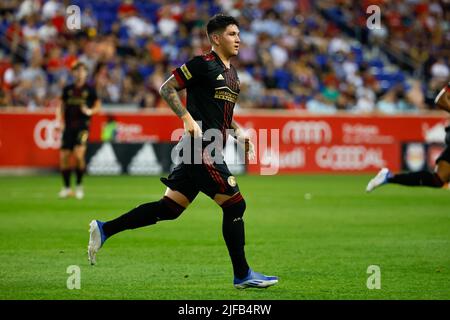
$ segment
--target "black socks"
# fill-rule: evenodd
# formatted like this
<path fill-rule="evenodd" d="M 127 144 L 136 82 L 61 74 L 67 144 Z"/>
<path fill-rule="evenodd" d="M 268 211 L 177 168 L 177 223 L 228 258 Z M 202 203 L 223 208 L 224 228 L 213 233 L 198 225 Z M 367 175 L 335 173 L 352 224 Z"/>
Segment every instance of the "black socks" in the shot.
<path fill-rule="evenodd" d="M 232 263 L 234 274 L 237 278 L 241 279 L 247 276 L 249 269 L 245 256 L 244 248 L 245 242 L 244 222 L 242 218 L 246 207 L 245 201 L 240 194 L 237 194 L 222 204 L 223 214 L 223 222 L 222 227 L 223 237 L 227 246 Z M 103 232 L 107 238 L 122 231 L 151 225 L 163 220 L 171 220 L 175 219 L 181 215 L 185 208 L 169 198 L 165 197 L 158 201 L 142 204 L 119 217 L 103 224 Z"/>
<path fill-rule="evenodd" d="M 246 277 L 248 273 L 249 267 L 246 260 L 244 249 L 245 241 L 244 222 L 242 218 L 246 207 L 245 201 L 240 194 L 237 194 L 222 204 L 221 206 L 223 210 L 223 222 L 222 227 L 223 237 L 227 246 L 233 267 L 234 274 L 237 278 L 241 279 Z"/>
<path fill-rule="evenodd" d="M 134 229 L 154 224 L 161 220 L 172 220 L 177 218 L 183 212 L 185 208 L 181 206 L 174 201 L 167 197 L 163 197 L 161 200 L 140 205 L 119 217 L 103 224 L 103 230 L 106 237 L 109 237 L 119 232 L 130 229 Z"/>
<path fill-rule="evenodd" d="M 70 187 L 71 170 L 71 169 L 64 169 L 60 171 L 63 178 L 63 182 L 65 187 L 68 188 Z"/>
<path fill-rule="evenodd" d="M 388 178 L 388 183 L 394 183 L 409 186 L 425 186 L 438 188 L 442 187 L 444 183 L 441 180 L 437 174 L 427 171 L 422 171 L 418 172 L 414 172 L 401 174 L 397 174 L 392 177 Z"/>
<path fill-rule="evenodd" d="M 65 187 L 68 188 L 70 187 L 71 171 L 73 170 L 69 169 L 64 169 L 60 171 L 63 178 L 63 182 Z M 77 186 L 82 184 L 82 180 L 85 172 L 85 169 L 76 168 L 74 171 L 75 171 L 76 179 L 76 184 Z"/>
<path fill-rule="evenodd" d="M 82 184 L 82 179 L 85 172 L 85 169 L 76 168 L 75 172 L 76 174 L 76 185 L 78 186 Z"/>

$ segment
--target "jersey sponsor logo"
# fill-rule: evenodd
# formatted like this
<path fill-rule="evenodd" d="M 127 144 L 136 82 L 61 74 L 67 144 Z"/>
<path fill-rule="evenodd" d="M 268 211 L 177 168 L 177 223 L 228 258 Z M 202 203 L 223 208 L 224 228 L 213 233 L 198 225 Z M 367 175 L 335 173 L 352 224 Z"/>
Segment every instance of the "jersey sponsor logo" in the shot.
<path fill-rule="evenodd" d="M 331 142 L 332 136 L 332 131 L 330 126 L 327 122 L 323 121 L 289 121 L 284 125 L 282 132 L 282 138 L 284 143 L 288 144 L 292 143 L 297 144 L 318 144 L 327 143 Z"/>
<path fill-rule="evenodd" d="M 224 80 L 224 78 L 222 74 L 219 74 L 216 79 L 217 80 Z"/>
<path fill-rule="evenodd" d="M 214 98 L 228 101 L 233 103 L 237 103 L 236 102 L 238 98 L 238 93 L 235 92 L 228 87 L 226 86 L 224 87 L 219 87 L 214 89 L 216 90 L 215 93 Z"/>
<path fill-rule="evenodd" d="M 156 156 L 153 146 L 149 143 L 145 143 L 141 149 L 135 155 L 128 166 L 128 173 L 132 175 L 156 175 L 162 173 L 163 169 Z"/>
<path fill-rule="evenodd" d="M 232 187 L 235 187 L 237 183 L 236 182 L 236 178 L 233 176 L 229 176 L 227 180 L 228 184 Z"/>
<path fill-rule="evenodd" d="M 58 121 L 54 120 L 46 119 L 41 119 L 36 125 L 34 129 L 33 134 L 34 140 L 37 146 L 41 149 L 56 149 L 60 148 L 61 144 L 61 132 L 55 129 L 58 127 Z"/>
<path fill-rule="evenodd" d="M 101 147 L 91 159 L 87 166 L 87 170 L 89 174 L 96 175 L 118 175 L 122 173 L 122 167 L 118 161 L 118 160 L 111 144 L 109 143 L 104 143 Z"/>
<path fill-rule="evenodd" d="M 191 79 L 192 77 L 192 75 L 185 64 L 183 64 L 180 68 L 186 79 L 187 80 Z"/>
<path fill-rule="evenodd" d="M 67 99 L 67 105 L 74 105 L 78 106 L 83 105 L 86 103 L 86 99 L 79 97 L 71 97 Z"/>
<path fill-rule="evenodd" d="M 363 170 L 371 167 L 382 168 L 386 162 L 383 158 L 383 153 L 381 148 L 367 148 L 363 146 L 353 146 L 338 145 L 330 147 L 321 147 L 317 149 L 315 156 L 316 163 L 321 168 L 328 168 L 334 170 Z"/>

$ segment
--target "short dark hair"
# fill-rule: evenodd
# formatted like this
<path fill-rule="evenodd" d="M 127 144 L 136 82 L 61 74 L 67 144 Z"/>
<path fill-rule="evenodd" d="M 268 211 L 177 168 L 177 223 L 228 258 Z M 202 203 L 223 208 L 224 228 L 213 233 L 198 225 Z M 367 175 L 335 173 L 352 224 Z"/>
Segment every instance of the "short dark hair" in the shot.
<path fill-rule="evenodd" d="M 209 21 L 207 25 L 207 34 L 209 35 L 215 32 L 225 30 L 227 26 L 231 25 L 235 25 L 239 27 L 239 23 L 238 22 L 234 17 L 221 14 L 215 14 Z"/>
<path fill-rule="evenodd" d="M 77 61 L 73 63 L 71 69 L 72 71 L 76 70 L 80 68 L 84 68 L 87 72 L 89 70 L 87 65 L 83 62 L 79 61 Z"/>

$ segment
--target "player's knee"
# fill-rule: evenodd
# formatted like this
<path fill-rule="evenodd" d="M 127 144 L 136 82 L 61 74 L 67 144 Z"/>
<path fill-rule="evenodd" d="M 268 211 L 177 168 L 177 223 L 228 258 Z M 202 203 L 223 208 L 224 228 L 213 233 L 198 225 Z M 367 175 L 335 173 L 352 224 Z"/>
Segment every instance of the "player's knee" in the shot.
<path fill-rule="evenodd" d="M 229 217 L 233 219 L 238 218 L 242 218 L 246 209 L 246 203 L 244 199 L 240 193 L 238 193 L 226 201 L 221 205 L 225 217 Z"/>
<path fill-rule="evenodd" d="M 157 213 L 157 216 L 159 220 L 173 220 L 179 217 L 185 209 L 186 208 L 182 206 L 170 198 L 166 196 L 165 196 L 160 200 L 161 210 L 161 211 Z"/>

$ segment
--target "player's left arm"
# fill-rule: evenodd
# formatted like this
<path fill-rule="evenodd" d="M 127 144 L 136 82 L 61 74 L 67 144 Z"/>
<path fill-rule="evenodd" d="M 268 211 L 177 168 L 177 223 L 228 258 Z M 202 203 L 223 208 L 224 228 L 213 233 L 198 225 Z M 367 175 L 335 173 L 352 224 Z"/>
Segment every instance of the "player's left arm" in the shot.
<path fill-rule="evenodd" d="M 101 108 L 101 101 L 100 99 L 96 99 L 91 108 L 85 105 L 82 106 L 81 109 L 84 114 L 88 116 L 91 116 L 100 112 Z"/>
<path fill-rule="evenodd" d="M 255 157 L 254 145 L 253 144 L 250 140 L 250 138 L 238 123 L 234 120 L 232 120 L 231 125 L 231 127 L 234 131 L 234 136 L 237 141 L 243 146 L 246 154 L 250 160 L 254 159 Z"/>
<path fill-rule="evenodd" d="M 92 106 L 91 104 L 90 109 L 87 105 L 83 105 L 81 108 L 82 111 L 85 115 L 90 116 L 94 115 L 100 112 L 101 108 L 101 101 L 98 97 L 95 89 L 92 88 L 90 92 L 90 97 L 88 101 L 93 101 Z"/>

